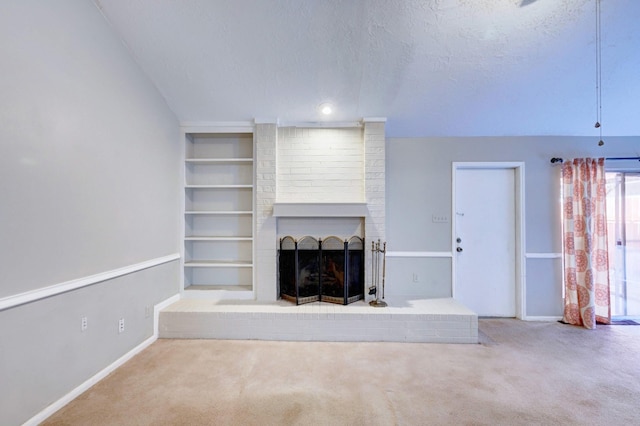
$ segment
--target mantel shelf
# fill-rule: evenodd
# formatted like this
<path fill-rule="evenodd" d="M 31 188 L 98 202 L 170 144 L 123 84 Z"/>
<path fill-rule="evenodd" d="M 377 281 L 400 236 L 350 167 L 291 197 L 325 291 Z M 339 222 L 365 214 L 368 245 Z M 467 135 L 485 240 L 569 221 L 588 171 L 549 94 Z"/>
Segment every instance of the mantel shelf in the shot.
<path fill-rule="evenodd" d="M 273 206 L 273 216 L 276 217 L 365 217 L 368 211 L 367 207 L 367 203 L 361 202 L 352 203 L 330 202 L 325 203 L 307 202 L 280 203 L 276 202 Z"/>

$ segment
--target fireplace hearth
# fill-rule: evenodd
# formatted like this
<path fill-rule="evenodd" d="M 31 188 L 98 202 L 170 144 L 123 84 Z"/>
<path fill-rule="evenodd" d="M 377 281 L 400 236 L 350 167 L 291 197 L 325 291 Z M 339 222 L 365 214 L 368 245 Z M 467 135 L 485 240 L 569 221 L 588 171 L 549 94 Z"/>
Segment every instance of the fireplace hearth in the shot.
<path fill-rule="evenodd" d="M 306 236 L 297 240 L 289 235 L 280 239 L 279 258 L 279 289 L 280 297 L 298 305 L 318 301 L 345 305 L 355 302 L 364 298 L 364 240 L 356 236 L 343 240 L 334 236 L 327 237 L 323 239 Z"/>

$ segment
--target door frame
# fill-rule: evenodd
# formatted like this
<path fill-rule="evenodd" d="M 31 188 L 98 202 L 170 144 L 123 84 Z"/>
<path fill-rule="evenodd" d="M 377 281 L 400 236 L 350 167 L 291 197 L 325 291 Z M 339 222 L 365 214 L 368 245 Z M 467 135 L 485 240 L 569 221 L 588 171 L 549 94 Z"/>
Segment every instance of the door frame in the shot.
<path fill-rule="evenodd" d="M 526 318 L 526 288 L 525 215 L 525 162 L 452 162 L 452 195 L 451 246 L 452 260 L 451 264 L 452 298 L 456 297 L 456 278 L 457 258 L 455 249 L 456 245 L 456 228 L 457 224 L 456 201 L 456 174 L 458 170 L 467 169 L 481 170 L 486 169 L 513 169 L 515 177 L 515 271 L 515 294 L 516 318 L 521 319 Z"/>

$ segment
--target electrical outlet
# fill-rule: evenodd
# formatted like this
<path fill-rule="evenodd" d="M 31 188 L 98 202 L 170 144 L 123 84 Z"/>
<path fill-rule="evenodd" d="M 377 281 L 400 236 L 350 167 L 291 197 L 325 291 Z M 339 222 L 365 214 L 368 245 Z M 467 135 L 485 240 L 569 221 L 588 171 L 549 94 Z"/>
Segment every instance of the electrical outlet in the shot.
<path fill-rule="evenodd" d="M 118 327 L 118 331 L 119 333 L 123 333 L 125 329 L 125 322 L 124 318 L 122 318 L 119 320 Z"/>
<path fill-rule="evenodd" d="M 151 306 L 147 306 L 149 305 L 145 306 L 145 318 L 149 318 L 151 316 L 152 310 Z"/>
<path fill-rule="evenodd" d="M 84 317 L 81 317 L 81 331 L 83 332 L 87 330 L 88 326 L 88 319 L 86 316 L 82 316 Z"/>
<path fill-rule="evenodd" d="M 419 282 L 419 277 L 417 273 L 413 273 L 412 276 L 412 281 L 415 283 Z"/>

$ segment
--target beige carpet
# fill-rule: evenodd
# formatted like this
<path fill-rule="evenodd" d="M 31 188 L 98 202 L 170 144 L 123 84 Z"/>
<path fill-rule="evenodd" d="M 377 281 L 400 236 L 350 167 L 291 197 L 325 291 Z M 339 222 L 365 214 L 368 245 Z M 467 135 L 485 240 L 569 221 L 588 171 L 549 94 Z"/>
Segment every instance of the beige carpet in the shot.
<path fill-rule="evenodd" d="M 594 331 L 556 323 L 539 323 L 500 319 L 480 319 L 481 345 L 393 343 L 341 343 L 187 340 L 160 340 L 51 417 L 45 424 L 51 425 L 467 425 L 640 425 L 640 326 L 601 326 Z"/>

